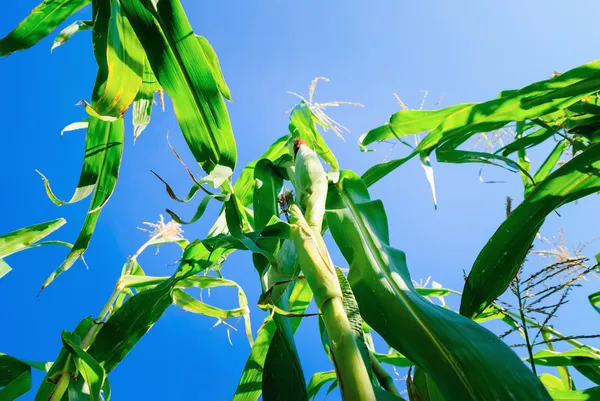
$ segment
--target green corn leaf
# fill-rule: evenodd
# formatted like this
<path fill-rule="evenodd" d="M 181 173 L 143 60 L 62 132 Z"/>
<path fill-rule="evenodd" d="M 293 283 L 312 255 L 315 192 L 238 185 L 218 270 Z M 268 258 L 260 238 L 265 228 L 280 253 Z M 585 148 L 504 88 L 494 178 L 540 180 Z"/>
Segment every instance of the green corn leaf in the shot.
<path fill-rule="evenodd" d="M 234 395 L 232 401 L 256 401 L 260 397 L 261 393 L 265 363 L 272 339 L 277 331 L 277 326 L 271 317 L 267 317 L 260 330 L 250 353 Z M 288 310 L 292 313 L 299 315 L 303 314 L 308 306 L 312 298 L 312 293 L 309 287 L 304 280 L 298 280 L 294 286 L 288 301 Z M 289 319 L 292 333 L 296 331 L 302 319 L 301 317 Z"/>
<path fill-rule="evenodd" d="M 200 36 L 196 36 L 202 48 L 202 50 L 212 72 L 214 78 L 217 84 L 218 89 L 224 98 L 231 101 L 231 93 L 222 73 L 219 61 L 217 55 L 215 51 L 206 38 Z"/>
<path fill-rule="evenodd" d="M 383 354 L 375 352 L 373 354 L 379 362 L 385 363 L 399 367 L 409 367 L 414 365 L 414 363 L 400 353 L 399 352 L 395 352 L 387 354 Z"/>
<path fill-rule="evenodd" d="M 96 83 L 93 99 L 93 111 L 100 115 L 115 118 L 121 117 L 133 102 L 139 91 L 144 73 L 145 53 L 127 18 L 123 13 L 119 1 L 113 1 L 101 0 L 97 6 L 101 13 L 94 26 L 94 41 L 96 57 L 100 68 L 99 78 Z M 107 22 L 106 9 L 110 10 L 110 17 Z"/>
<path fill-rule="evenodd" d="M 562 380 L 559 378 L 555 376 L 550 374 L 545 373 L 538 376 L 543 385 L 549 390 L 567 390 Z"/>
<path fill-rule="evenodd" d="M 197 300 L 195 298 L 181 290 L 175 289 L 173 292 L 173 296 L 174 304 L 189 312 L 199 314 L 224 320 L 230 318 L 242 316 L 249 313 L 248 307 L 243 307 L 227 310 L 221 309 Z"/>
<path fill-rule="evenodd" d="M 517 91 L 512 92 L 503 97 L 482 103 L 472 104 L 465 107 L 452 106 L 454 111 L 448 114 L 420 143 L 407 157 L 378 164 L 370 168 L 363 176 L 368 187 L 415 156 L 423 153 L 428 154 L 437 149 L 444 151 L 450 151 L 454 150 L 476 133 L 487 132 L 498 129 L 513 121 L 522 121 L 535 119 L 547 114 L 570 106 L 600 89 L 600 61 L 595 61 L 570 70 L 557 77 L 535 83 Z M 436 112 L 442 115 L 443 110 Z M 425 120 L 427 115 L 421 114 Z M 412 112 L 418 116 L 417 111 Z"/>
<path fill-rule="evenodd" d="M 210 202 L 214 199 L 224 202 L 230 195 L 222 194 L 214 194 L 205 196 L 199 204 L 195 213 L 191 219 L 187 221 L 182 220 L 179 216 L 169 209 L 166 209 L 166 211 L 171 217 L 175 221 L 180 224 L 185 225 L 194 223 L 200 219 L 204 214 Z"/>
<path fill-rule="evenodd" d="M 595 310 L 599 313 L 600 313 L 600 292 L 596 292 L 596 293 L 589 295 L 588 298 L 591 304 Z"/>
<path fill-rule="evenodd" d="M 90 0 L 44 0 L 41 4 L 36 7 L 29 16 L 24 19 L 16 28 L 5 37 L 0 40 L 0 57 L 4 57 L 16 51 L 27 49 L 31 47 L 47 36 L 64 21 L 80 9 L 90 3 Z"/>
<path fill-rule="evenodd" d="M 361 137 L 361 146 L 367 146 L 373 143 L 387 140 L 396 139 L 433 130 L 445 119 L 455 113 L 473 106 L 473 103 L 467 104 L 460 104 L 439 110 L 412 110 L 408 109 L 399 111 L 391 116 L 388 123 L 370 131 L 365 135 Z"/>
<path fill-rule="evenodd" d="M 121 5 L 144 49 L 157 80 L 172 100 L 181 129 L 188 145 L 196 160 L 208 174 L 218 165 L 225 166 L 233 170 L 236 162 L 236 146 L 226 106 L 200 43 L 196 38 L 188 21 L 179 0 L 161 0 L 155 7 L 150 0 L 122 0 Z"/>
<path fill-rule="evenodd" d="M 111 123 L 96 119 L 91 119 L 87 134 L 90 139 L 85 141 L 95 146 L 86 146 L 86 160 L 77 189 L 84 188 L 77 197 L 94 188 L 91 204 L 82 229 L 73 247 L 65 260 L 48 278 L 42 286 L 42 290 L 46 287 L 58 276 L 66 271 L 83 255 L 89 244 L 101 210 L 112 194 L 117 182 L 121 160 L 124 136 L 123 118 Z M 86 180 L 96 178 L 95 182 Z M 88 168 L 94 171 L 85 170 Z"/>
<path fill-rule="evenodd" d="M 549 400 L 547 393 L 539 381 L 511 349 L 493 334 L 478 324 L 447 309 L 434 305 L 418 294 L 414 288 L 407 267 L 404 253 L 390 246 L 386 214 L 381 201 L 371 201 L 364 182 L 354 172 L 342 171 L 338 182 L 329 187 L 326 218 L 334 239 L 350 266 L 349 281 L 364 320 L 385 339 L 388 344 L 427 371 L 449 400 L 481 400 L 488 399 L 517 400 Z"/>
<path fill-rule="evenodd" d="M 155 92 L 160 91 L 161 89 L 148 61 L 146 57 L 143 69 L 143 77 L 141 85 L 133 103 L 133 110 L 132 114 L 133 118 L 134 134 L 134 143 L 150 122 Z"/>
<path fill-rule="evenodd" d="M 497 153 L 501 153 L 502 155 L 506 157 L 515 152 L 520 150 L 524 150 L 529 148 L 540 144 L 547 139 L 552 137 L 556 132 L 552 129 L 545 128 L 541 128 L 527 135 L 517 139 L 498 150 Z"/>
<path fill-rule="evenodd" d="M 32 387 L 31 376 L 31 368 L 27 363 L 0 352 L 0 399 L 4 401 L 11 401 L 15 400 L 29 391 Z"/>
<path fill-rule="evenodd" d="M 315 124 L 320 122 L 314 115 L 308 106 L 302 101 L 291 111 L 289 129 L 294 138 L 299 137 L 305 140 L 309 148 L 313 149 L 319 156 L 335 170 L 339 170 L 339 165 L 337 160 L 334 155 L 317 129 Z"/>
<path fill-rule="evenodd" d="M 215 248 L 207 245 L 206 240 L 190 243 L 185 249 L 181 263 L 172 277 L 162 281 L 156 286 L 127 299 L 124 305 L 115 311 L 101 328 L 88 352 L 108 373 L 117 366 L 173 302 L 173 290 L 178 287 L 185 288 L 189 286 L 200 286 L 201 281 L 191 277 L 206 269 L 213 267 L 218 264 L 230 248 L 226 246 Z"/>
<path fill-rule="evenodd" d="M 86 352 L 82 349 L 80 345 L 74 342 L 69 332 L 63 330 L 62 337 L 63 346 L 72 357 L 79 373 L 83 378 L 89 390 L 89 401 L 101 401 L 101 396 L 100 394 L 104 384 L 105 373 L 102 367 Z"/>
<path fill-rule="evenodd" d="M 93 21 L 76 21 L 65 28 L 57 35 L 51 48 L 51 52 L 58 47 L 65 43 L 74 36 L 77 32 L 85 30 L 91 29 L 93 25 Z"/>
<path fill-rule="evenodd" d="M 551 390 L 550 391 L 551 398 L 555 401 L 594 401 L 600 399 L 600 387 L 594 387 L 589 389 L 578 391 Z"/>
<path fill-rule="evenodd" d="M 600 167 L 600 144 L 591 147 L 552 173 L 532 191 L 529 195 L 510 215 L 501 225 L 482 250 L 476 260 L 466 282 L 461 301 L 460 313 L 469 317 L 475 317 L 506 290 L 522 263 L 545 217 L 558 207 L 600 190 L 600 177 L 597 172 Z"/>
<path fill-rule="evenodd" d="M 412 387 L 409 393 L 413 393 L 411 400 L 414 398 L 419 401 L 445 401 L 446 399 L 440 389 L 431 378 L 423 369 L 416 366 L 413 377 L 410 382 Z"/>
<path fill-rule="evenodd" d="M 307 401 L 308 399 L 305 381 L 295 345 L 287 340 L 285 332 L 278 328 L 275 332 L 272 339 L 265 359 L 262 386 L 262 399 L 265 401 L 287 400 L 294 401 Z M 291 337 L 291 329 L 289 329 L 289 334 Z"/>
<path fill-rule="evenodd" d="M 330 382 L 337 381 L 336 371 L 327 371 L 325 372 L 318 372 L 313 375 L 308 385 L 308 395 L 311 400 L 314 400 L 323 386 Z"/>
<path fill-rule="evenodd" d="M 551 172 L 557 164 L 560 158 L 568 145 L 568 141 L 564 140 L 559 142 L 547 157 L 533 177 L 533 181 L 536 183 L 542 182 Z M 527 187 L 525 195 L 526 196 L 532 191 L 535 186 L 531 185 Z"/>
<path fill-rule="evenodd" d="M 68 350 L 63 346 L 59 352 L 52 366 L 48 369 L 44 379 L 37 392 L 35 397 L 35 401 L 48 401 L 50 398 L 56 387 L 57 382 L 63 374 L 68 374 L 73 379 L 78 376 L 78 370 Z M 94 326 L 93 318 L 89 317 L 82 320 L 71 334 L 69 338 L 80 343 L 81 343 L 81 339 L 85 338 L 87 334 Z"/>
<path fill-rule="evenodd" d="M 546 349 L 540 350 L 533 355 L 536 365 L 549 366 L 577 366 L 581 365 L 594 366 L 600 366 L 600 354 L 586 348 L 576 348 L 563 352 Z"/>
<path fill-rule="evenodd" d="M 0 236 L 0 258 L 6 257 L 14 253 L 41 245 L 38 241 L 47 236 L 65 224 L 66 224 L 66 220 L 62 218 L 51 221 L 42 223 L 19 229 L 4 235 Z"/>

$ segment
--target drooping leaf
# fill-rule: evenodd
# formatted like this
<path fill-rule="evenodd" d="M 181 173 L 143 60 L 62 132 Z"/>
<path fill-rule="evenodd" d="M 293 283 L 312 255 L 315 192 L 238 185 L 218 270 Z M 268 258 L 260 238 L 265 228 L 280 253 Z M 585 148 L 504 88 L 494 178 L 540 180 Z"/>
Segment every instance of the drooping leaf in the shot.
<path fill-rule="evenodd" d="M 93 25 L 93 21 L 76 21 L 65 28 L 57 35 L 51 48 L 51 52 L 58 47 L 65 43 L 74 36 L 77 32 L 85 30 L 91 29 Z"/>
<path fill-rule="evenodd" d="M 56 241 L 52 242 L 40 243 L 40 240 L 56 230 L 66 223 L 65 219 L 60 218 L 52 221 L 38 224 L 17 230 L 0 236 L 0 279 L 12 270 L 9 265 L 3 261 L 3 258 L 20 251 L 46 244 L 50 244 L 60 243 Z M 65 244 L 69 246 L 71 244 Z"/>
<path fill-rule="evenodd" d="M 78 376 L 78 372 L 77 367 L 71 356 L 69 351 L 63 346 L 60 350 L 52 366 L 48 369 L 44 379 L 41 384 L 35 396 L 35 401 L 48 401 L 55 390 L 60 379 L 63 375 L 67 375 L 70 383 Z M 73 331 L 70 335 L 74 342 L 76 340 L 80 343 L 93 328 L 94 324 L 93 318 L 89 317 L 82 320 Z"/>
<path fill-rule="evenodd" d="M 150 121 L 154 100 L 154 94 L 161 89 L 148 61 L 146 57 L 143 69 L 143 77 L 141 85 L 133 103 L 133 111 L 134 143 L 148 125 Z"/>
<path fill-rule="evenodd" d="M 412 392 L 417 394 L 417 400 L 422 401 L 445 401 L 446 399 L 439 388 L 436 384 L 431 378 L 423 369 L 416 367 L 411 382 L 412 388 Z"/>
<path fill-rule="evenodd" d="M 96 55 L 100 70 L 99 79 L 96 83 L 93 99 L 92 109 L 101 116 L 120 118 L 134 101 L 142 84 L 142 80 L 144 72 L 145 56 L 144 51 L 127 18 L 123 13 L 119 1 L 108 2 L 104 1 L 97 7 L 110 9 L 110 17 L 108 21 L 104 18 L 98 18 L 94 26 L 95 36 L 95 45 L 101 49 L 96 49 Z M 100 55 L 100 51 L 105 49 L 106 53 Z M 100 46 L 96 45 L 101 42 Z"/>
<path fill-rule="evenodd" d="M 194 34 L 179 0 L 166 0 L 158 2 L 156 6 L 149 0 L 122 0 L 121 5 L 145 51 L 153 71 L 159 83 L 172 100 L 177 118 L 186 141 L 196 160 L 208 174 L 218 165 L 225 166 L 234 169 L 236 161 L 236 147 L 227 109 L 201 45 Z"/>
<path fill-rule="evenodd" d="M 560 206 L 600 190 L 600 144 L 591 147 L 552 173 L 532 191 L 529 195 L 509 216 L 501 225 L 482 250 L 476 260 L 466 282 L 461 301 L 460 313 L 469 317 L 476 316 L 505 291 L 517 272 L 546 216 Z"/>
<path fill-rule="evenodd" d="M 121 160 L 124 136 L 123 118 L 111 123 L 96 119 L 91 119 L 88 134 L 90 146 L 86 146 L 86 158 L 78 186 L 79 194 L 76 190 L 74 197 L 80 198 L 93 190 L 93 194 L 88 213 L 81 231 L 73 247 L 65 260 L 48 278 L 42 286 L 42 290 L 46 287 L 58 276 L 69 269 L 83 254 L 88 246 L 94 230 L 101 210 L 112 194 L 117 182 Z"/>
<path fill-rule="evenodd" d="M 313 375 L 308 385 L 308 395 L 311 400 L 314 400 L 323 386 L 328 383 L 337 380 L 336 373 L 335 371 L 328 371 L 324 372 L 318 372 Z"/>
<path fill-rule="evenodd" d="M 412 110 L 408 109 L 399 111 L 391 116 L 388 123 L 380 127 L 373 129 L 361 138 L 361 145 L 367 146 L 373 143 L 387 140 L 396 139 L 406 136 L 417 134 L 433 130 L 444 120 L 453 114 L 462 110 L 474 106 L 470 103 L 468 104 L 460 104 L 439 110 Z"/>
<path fill-rule="evenodd" d="M 429 154 L 435 150 L 438 157 L 445 151 L 454 151 L 474 134 L 482 132 L 487 132 L 502 128 L 507 124 L 514 121 L 532 120 L 547 114 L 570 106 L 586 96 L 600 90 L 600 61 L 595 61 L 571 70 L 551 79 L 535 83 L 517 91 L 512 91 L 505 96 L 482 103 L 466 105 L 452 106 L 452 112 L 446 115 L 433 130 L 432 124 L 428 125 L 432 130 L 407 157 L 378 164 L 370 168 L 363 176 L 366 185 L 370 186 L 415 156 L 423 153 Z M 431 114 L 427 115 L 425 111 L 421 111 L 423 119 L 431 118 Z M 439 110 L 433 115 L 442 116 L 445 111 Z M 416 117 L 420 113 L 414 110 L 411 114 Z"/>
<path fill-rule="evenodd" d="M 577 391 L 554 390 L 550 390 L 550 395 L 554 401 L 594 401 L 600 399 L 600 387 L 594 387 L 585 390 Z"/>
<path fill-rule="evenodd" d="M 266 357 L 277 328 L 275 323 L 271 317 L 267 317 L 260 330 L 256 339 L 244 368 L 243 372 L 233 397 L 233 401 L 256 401 L 260 397 L 263 380 L 263 375 Z M 305 311 L 311 301 L 312 295 L 310 288 L 305 281 L 299 280 L 295 285 L 289 298 L 288 307 L 290 312 L 300 315 Z M 290 323 L 292 332 L 296 331 L 302 319 L 303 318 L 292 318 Z"/>
<path fill-rule="evenodd" d="M 414 365 L 414 363 L 400 353 L 396 352 L 385 354 L 374 352 L 373 354 L 377 359 L 380 362 L 392 365 L 399 367 L 409 367 Z"/>
<path fill-rule="evenodd" d="M 63 345 L 74 361 L 78 371 L 89 388 L 89 401 L 101 401 L 101 391 L 104 385 L 105 373 L 103 368 L 86 352 L 82 349 L 80 344 L 76 344 L 71 337 L 71 333 L 64 331 L 61 338 L 62 338 Z"/>
<path fill-rule="evenodd" d="M 7 401 L 11 401 L 15 400 L 29 391 L 32 385 L 31 378 L 31 369 L 28 364 L 20 360 L 0 352 L 0 400 Z"/>
<path fill-rule="evenodd" d="M 545 349 L 539 350 L 533 355 L 536 365 L 549 366 L 577 366 L 581 365 L 596 366 L 600 366 L 600 354 L 586 348 L 574 348 L 564 352 Z"/>
<path fill-rule="evenodd" d="M 387 219 L 381 201 L 371 201 L 364 182 L 352 172 L 342 171 L 338 182 L 330 186 L 327 202 L 327 222 L 334 239 L 350 266 L 349 281 L 359 306 L 363 319 L 393 347 L 427 372 L 439 387 L 448 400 L 476 400 L 491 399 L 514 400 L 549 400 L 547 393 L 539 381 L 511 349 L 493 334 L 478 324 L 451 311 L 433 304 L 418 294 L 413 285 L 407 267 L 404 253 L 390 246 Z"/>
<path fill-rule="evenodd" d="M 600 292 L 596 292 L 596 293 L 589 295 L 588 298 L 591 304 L 598 313 L 600 313 Z"/>
<path fill-rule="evenodd" d="M 217 55 L 215 51 L 206 38 L 198 36 L 198 40 L 202 48 L 204 54 L 211 70 L 220 92 L 225 99 L 231 100 L 231 94 L 228 86 L 224 78 Z"/>
<path fill-rule="evenodd" d="M 77 11 L 88 4 L 91 0 L 44 0 L 41 4 L 36 7 L 29 16 L 24 19 L 16 28 L 5 37 L 0 40 L 0 57 L 4 57 L 16 51 L 23 50 L 31 47 L 47 36 L 64 21 Z"/>

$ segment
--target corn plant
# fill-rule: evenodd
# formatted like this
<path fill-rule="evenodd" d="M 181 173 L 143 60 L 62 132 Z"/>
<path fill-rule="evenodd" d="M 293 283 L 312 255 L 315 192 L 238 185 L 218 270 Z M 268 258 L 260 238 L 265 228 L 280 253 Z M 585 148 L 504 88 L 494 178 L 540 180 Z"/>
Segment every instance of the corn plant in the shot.
<path fill-rule="evenodd" d="M 593 62 L 519 90 L 507 91 L 487 103 L 455 105 L 441 110 L 402 110 L 360 139 L 363 148 L 375 142 L 428 132 L 405 157 L 373 166 L 362 175 L 341 167 L 318 128 L 342 128 L 304 98 L 290 113 L 289 133 L 279 138 L 257 159 L 243 168 L 235 181 L 236 145 L 225 102 L 231 96 L 215 53 L 206 39 L 195 36 L 179 0 L 46 0 L 0 43 L 2 57 L 35 45 L 79 9 L 91 3 L 93 20 L 74 22 L 58 34 L 53 47 L 62 45 L 75 33 L 90 29 L 98 71 L 93 93 L 81 105 L 87 117 L 65 129 L 86 128 L 85 159 L 77 189 L 68 202 L 55 196 L 46 177 L 42 176 L 49 199 L 59 206 L 92 197 L 84 225 L 74 244 L 52 241 L 72 248 L 65 260 L 42 285 L 42 290 L 70 268 L 86 251 L 100 214 L 117 183 L 123 145 L 125 112 L 132 107 L 135 139 L 149 123 L 155 93 L 171 98 L 181 131 L 194 158 L 206 175 L 201 178 L 188 169 L 193 184 L 186 198 L 178 198 L 169 184 L 157 175 L 174 201 L 187 202 L 204 193 L 194 216 L 187 222 L 168 209 L 173 221 L 149 225 L 150 238 L 125 264 L 112 293 L 96 318 L 85 318 L 71 331 L 62 331 L 62 348 L 52 364 L 40 364 L 0 353 L 0 400 L 14 400 L 31 389 L 31 368 L 47 372 L 34 399 L 55 401 L 76 399 L 107 400 L 111 397 L 108 376 L 171 305 L 217 319 L 217 324 L 242 319 L 252 348 L 232 398 L 236 400 L 309 400 L 328 382 L 330 391 L 337 386 L 346 401 L 402 400 L 404 396 L 397 388 L 388 367 L 410 367 L 406 393 L 410 400 L 584 400 L 599 396 L 600 387 L 578 391 L 567 368 L 571 366 L 600 386 L 600 351 L 533 319 L 497 302 L 512 283 L 520 284 L 519 271 L 545 218 L 560 206 L 600 191 L 598 133 L 600 61 Z M 390 244 L 388 223 L 383 201 L 371 198 L 369 187 L 417 155 L 427 168 L 433 152 L 439 162 L 497 164 L 521 173 L 526 198 L 507 217 L 479 254 L 467 278 L 462 294 L 448 289 L 415 287 L 403 252 Z M 239 285 L 222 277 L 220 271 L 231 252 L 247 252 L 260 278 L 261 296 L 257 305 L 269 313 L 255 336 L 250 326 L 248 299 Z M 305 318 L 319 318 L 321 339 L 334 370 L 315 374 L 307 384 L 294 339 L 294 333 Z M 18 230 L 0 238 L 0 277 L 10 271 L 3 258 L 17 251 L 45 243 L 37 242 L 64 223 L 63 219 Z M 146 248 L 169 243 L 180 245 L 183 254 L 173 275 L 166 277 L 147 276 L 137 259 Z M 496 319 L 527 338 L 528 327 L 538 327 L 544 348 L 535 352 L 529 343 L 529 360 L 524 361 L 497 335 L 482 324 Z M 511 125 L 517 126 L 514 139 L 494 153 L 458 149 L 473 136 Z M 202 302 L 185 290 L 230 287 L 236 289 L 239 307 L 227 311 Z M 182 236 L 181 224 L 190 224 L 203 217 L 209 201 L 223 204 L 207 237 L 190 241 Z M 536 173 L 531 173 L 525 150 L 557 138 L 555 148 Z M 459 312 L 432 302 L 432 298 L 461 295 Z M 338 247 L 349 270 L 347 277 L 330 256 L 329 247 Z M 560 377 L 535 374 L 535 365 L 557 366 Z M 389 353 L 377 353 L 371 337 L 377 333 L 389 346 Z M 569 351 L 557 352 L 552 345 L 557 339 L 573 346 Z M 314 298 L 318 317 L 305 313 Z M 568 149 L 574 157 L 561 164 L 559 159 Z M 334 242 L 328 245 L 322 237 L 329 230 Z M 598 309 L 599 295 L 590 295 L 590 302 Z"/>

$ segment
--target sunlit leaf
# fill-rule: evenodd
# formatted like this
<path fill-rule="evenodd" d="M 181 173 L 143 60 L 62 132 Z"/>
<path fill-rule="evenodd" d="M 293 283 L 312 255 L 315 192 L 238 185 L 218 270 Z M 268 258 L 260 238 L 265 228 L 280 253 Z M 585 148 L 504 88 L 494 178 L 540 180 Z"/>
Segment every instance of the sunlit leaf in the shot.
<path fill-rule="evenodd" d="M 327 221 L 334 239 L 350 266 L 349 280 L 364 320 L 385 339 L 388 344 L 427 371 L 448 400 L 476 400 L 491 399 L 514 400 L 550 399 L 536 376 L 526 367 L 514 352 L 495 335 L 471 320 L 431 303 L 417 293 L 413 286 L 407 267 L 404 253 L 390 246 L 387 219 L 381 201 L 371 201 L 366 187 L 362 180 L 352 172 L 342 170 L 338 183 L 330 185 L 327 203 Z"/>
<path fill-rule="evenodd" d="M 179 0 L 162 0 L 154 6 L 151 1 L 122 0 L 121 5 L 145 51 L 153 71 L 159 83 L 172 100 L 177 118 L 186 141 L 197 162 L 208 174 L 218 165 L 226 166 L 232 169 L 235 167 L 237 152 L 227 109 L 201 45 L 195 36 Z"/>
<path fill-rule="evenodd" d="M 598 173 L 600 166 L 600 144 L 591 147 L 552 173 L 532 191 L 518 207 L 513 210 L 509 216 L 501 225 L 482 250 L 476 260 L 465 284 L 460 309 L 461 314 L 470 317 L 476 316 L 506 290 L 522 263 L 540 227 L 548 214 L 563 205 L 600 190 L 600 177 Z"/>
<path fill-rule="evenodd" d="M 31 47 L 48 35 L 63 22 L 78 10 L 90 3 L 90 0 L 44 0 L 41 4 L 36 7 L 29 16 L 24 19 L 16 28 L 5 37 L 0 40 L 0 57 L 6 56 L 16 51 L 26 49 Z"/>
<path fill-rule="evenodd" d="M 93 21 L 76 21 L 65 28 L 57 35 L 51 48 L 51 52 L 58 47 L 65 43 L 74 36 L 77 32 L 85 30 L 91 29 L 93 25 Z"/>

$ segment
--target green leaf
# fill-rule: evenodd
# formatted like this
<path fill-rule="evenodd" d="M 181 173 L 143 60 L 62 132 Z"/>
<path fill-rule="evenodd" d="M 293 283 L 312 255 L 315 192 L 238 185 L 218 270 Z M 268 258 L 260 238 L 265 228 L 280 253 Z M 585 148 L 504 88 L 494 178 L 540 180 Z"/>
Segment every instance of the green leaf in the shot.
<path fill-rule="evenodd" d="M 56 48 L 62 45 L 74 36 L 77 32 L 85 30 L 91 29 L 93 25 L 93 21 L 76 21 L 65 28 L 57 35 L 51 48 L 51 52 Z"/>
<path fill-rule="evenodd" d="M 226 107 L 201 44 L 192 33 L 192 29 L 179 0 L 161 0 L 155 7 L 150 0 L 121 0 L 122 7 L 143 47 L 158 81 L 172 100 L 177 118 L 186 141 L 196 160 L 208 174 L 218 165 L 227 166 L 233 170 L 236 162 L 236 147 L 231 125 Z"/>
<path fill-rule="evenodd" d="M 23 50 L 31 47 L 47 36 L 64 21 L 77 11 L 88 4 L 91 0 L 44 0 L 41 4 L 36 7 L 29 16 L 24 19 L 16 28 L 5 37 L 0 40 L 0 57 L 4 57 L 16 51 Z"/>
<path fill-rule="evenodd" d="M 88 352 L 108 373 L 123 359 L 173 302 L 173 290 L 179 286 L 194 285 L 195 281 L 191 277 L 205 269 L 212 267 L 221 262 L 222 257 L 230 249 L 226 247 L 213 248 L 206 245 L 205 241 L 195 241 L 186 247 L 181 263 L 172 277 L 160 283 L 155 287 L 144 291 L 128 299 L 124 305 L 113 313 L 105 324 L 101 328 Z"/>
<path fill-rule="evenodd" d="M 112 194 L 117 183 L 122 154 L 124 135 L 123 118 L 111 123 L 92 118 L 88 130 L 86 141 L 86 158 L 74 198 L 80 198 L 90 191 L 94 191 L 87 215 L 80 233 L 73 247 L 65 260 L 48 278 L 42 286 L 42 290 L 46 287 L 57 277 L 66 271 L 83 255 L 89 244 L 101 210 Z"/>
<path fill-rule="evenodd" d="M 501 225 L 482 250 L 476 260 L 466 282 L 461 302 L 460 313 L 469 317 L 475 317 L 507 289 L 522 263 L 539 229 L 547 215 L 560 206 L 600 190 L 600 177 L 597 172 L 600 167 L 600 144 L 591 147 L 552 173 L 532 191 Z"/>
<path fill-rule="evenodd" d="M 581 365 L 596 366 L 600 366 L 600 354 L 586 348 L 576 348 L 563 352 L 546 349 L 540 350 L 533 355 L 536 365 L 549 366 L 577 366 Z"/>
<path fill-rule="evenodd" d="M 399 111 L 391 116 L 388 123 L 380 127 L 373 129 L 361 138 L 361 146 L 367 146 L 375 142 L 379 142 L 425 132 L 433 130 L 445 119 L 455 113 L 473 106 L 472 102 L 467 104 L 460 104 L 439 110 L 413 110 L 407 109 Z"/>
<path fill-rule="evenodd" d="M 325 372 L 318 372 L 313 375 L 308 385 L 308 397 L 313 400 L 314 400 L 319 392 L 323 386 L 329 382 L 337 381 L 336 372 L 334 371 L 327 371 Z"/>
<path fill-rule="evenodd" d="M 155 76 L 147 59 L 145 58 L 144 62 L 142 83 L 136 96 L 133 103 L 133 110 L 132 114 L 133 118 L 134 134 L 134 143 L 150 122 L 151 114 L 154 101 L 154 93 L 162 89 L 161 88 Z"/>
<path fill-rule="evenodd" d="M 554 390 L 550 390 L 550 395 L 554 401 L 595 401 L 600 399 L 600 387 L 595 387 L 580 391 L 568 391 Z"/>
<path fill-rule="evenodd" d="M 4 401 L 11 401 L 15 400 L 29 391 L 32 385 L 31 378 L 31 368 L 27 363 L 2 353 L 0 353 L 0 399 Z"/>
<path fill-rule="evenodd" d="M 265 359 L 262 386 L 262 400 L 267 401 L 287 400 L 294 401 L 304 401 L 308 400 L 306 385 L 301 367 L 294 344 L 286 340 L 284 332 L 278 329 L 275 332 L 272 339 Z M 293 349 L 289 348 L 293 345 Z"/>
<path fill-rule="evenodd" d="M 395 352 L 387 354 L 383 354 L 375 352 L 373 354 L 379 362 L 385 363 L 399 367 L 409 367 L 414 365 L 414 363 L 400 353 L 399 352 Z"/>
<path fill-rule="evenodd" d="M 557 143 L 557 144 L 547 157 L 533 177 L 533 181 L 536 183 L 542 182 L 551 172 L 557 164 L 560 158 L 568 145 L 568 141 L 564 140 Z M 533 185 L 527 188 L 525 195 L 526 196 L 534 189 Z"/>
<path fill-rule="evenodd" d="M 538 376 L 540 380 L 548 390 L 567 390 L 569 389 L 565 389 L 565 385 L 561 379 L 555 376 L 550 374 L 545 373 Z"/>
<path fill-rule="evenodd" d="M 316 124 L 318 120 L 307 105 L 302 101 L 291 111 L 289 130 L 294 138 L 299 137 L 303 139 L 307 142 L 308 147 L 315 151 L 319 156 L 335 170 L 339 170 L 339 165 L 335 156 L 326 143 L 323 137 L 316 128 Z"/>
<path fill-rule="evenodd" d="M 420 401 L 445 401 L 446 399 L 440 389 L 427 373 L 422 369 L 416 366 L 413 377 L 410 383 L 412 388 L 411 391 L 417 395 L 416 399 Z"/>
<path fill-rule="evenodd" d="M 57 386 L 57 383 L 63 374 L 68 375 L 70 380 L 76 378 L 78 374 L 77 368 L 68 350 L 63 346 L 60 350 L 54 362 L 48 370 L 43 381 L 38 390 L 35 397 L 35 401 L 48 401 Z M 89 317 L 82 320 L 71 334 L 70 338 L 79 342 L 88 334 L 95 324 L 92 318 Z"/>
<path fill-rule="evenodd" d="M 522 150 L 538 145 L 554 135 L 555 131 L 551 129 L 545 128 L 541 128 L 527 135 L 517 139 L 498 150 L 497 153 L 501 153 L 505 157 L 517 151 Z"/>
<path fill-rule="evenodd" d="M 62 218 L 22 228 L 4 235 L 0 236 L 0 258 L 6 257 L 14 253 L 41 245 L 38 241 L 47 236 L 65 224 L 66 224 L 66 220 Z"/>
<path fill-rule="evenodd" d="M 262 325 L 243 370 L 243 372 L 233 397 L 233 401 L 256 401 L 260 397 L 263 380 L 263 374 L 268 351 L 273 338 L 277 330 L 277 326 L 271 317 L 267 317 Z M 296 282 L 289 299 L 288 310 L 292 313 L 300 315 L 307 309 L 312 297 L 312 293 L 309 287 L 303 279 Z M 292 318 L 290 323 L 292 332 L 295 332 L 303 318 Z"/>
<path fill-rule="evenodd" d="M 598 313 L 600 313 L 600 291 L 598 292 L 597 292 L 588 296 L 588 298 L 591 304 Z"/>
<path fill-rule="evenodd" d="M 121 117 L 133 102 L 137 95 L 141 85 L 144 72 L 145 56 L 144 51 L 127 18 L 123 13 L 119 1 L 110 1 L 102 0 L 97 7 L 102 11 L 94 26 L 95 36 L 94 45 L 96 49 L 96 55 L 100 70 L 93 97 L 93 111 L 100 115 L 115 118 Z M 110 18 L 106 21 L 105 11 L 105 7 L 110 10 Z M 105 49 L 106 53 L 100 54 L 100 50 Z"/>
<path fill-rule="evenodd" d="M 575 68 L 557 77 L 535 83 L 517 91 L 511 92 L 505 96 L 482 103 L 466 105 L 452 106 L 451 112 L 446 115 L 439 123 L 420 143 L 407 157 L 378 164 L 370 168 L 363 176 L 366 185 L 370 186 L 415 156 L 423 153 L 428 154 L 435 150 L 442 151 L 453 151 L 476 133 L 487 132 L 499 129 L 513 121 L 522 121 L 535 119 L 544 115 L 570 106 L 586 96 L 600 90 L 600 60 Z M 438 115 L 443 115 L 445 109 L 437 111 Z M 432 115 L 422 114 L 424 120 Z M 415 117 L 420 112 L 412 111 Z M 433 128 L 432 124 L 427 126 Z"/>
<path fill-rule="evenodd" d="M 205 57 L 207 61 L 212 72 L 214 78 L 221 93 L 224 98 L 231 101 L 231 93 L 222 73 L 217 55 L 215 51 L 206 38 L 200 36 L 196 36 L 202 48 Z"/>
<path fill-rule="evenodd" d="M 79 373 L 83 378 L 89 389 L 89 401 L 100 401 L 101 397 L 100 393 L 104 384 L 105 373 L 102 367 L 86 352 L 79 345 L 74 342 L 69 332 L 63 331 L 62 336 L 61 336 L 64 348 L 69 352 L 74 361 Z"/>
<path fill-rule="evenodd" d="M 449 310 L 433 304 L 418 294 L 413 285 L 407 267 L 404 253 L 390 246 L 387 219 L 382 203 L 370 199 L 365 183 L 354 172 L 342 171 L 338 182 L 329 188 L 326 218 L 334 239 L 350 266 L 349 281 L 359 306 L 363 319 L 393 347 L 427 372 L 449 400 L 482 400 L 487 399 L 516 400 L 539 400 L 550 399 L 537 378 L 522 362 L 514 352 L 495 335 L 476 323 Z"/>

